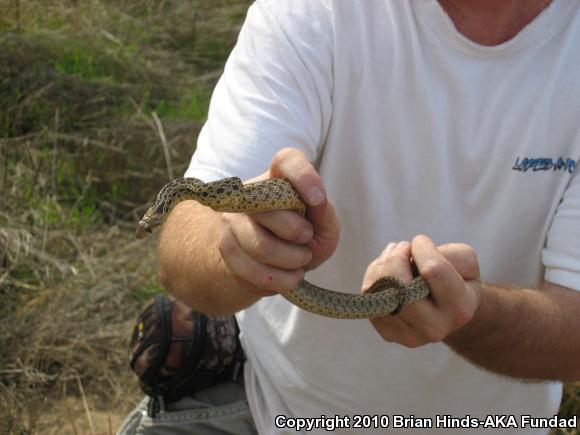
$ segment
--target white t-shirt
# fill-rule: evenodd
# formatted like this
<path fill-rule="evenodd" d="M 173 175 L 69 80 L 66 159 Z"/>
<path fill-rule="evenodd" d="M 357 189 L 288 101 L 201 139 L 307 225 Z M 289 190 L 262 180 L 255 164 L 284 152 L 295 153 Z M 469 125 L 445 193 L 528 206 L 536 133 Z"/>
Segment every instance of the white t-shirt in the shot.
<path fill-rule="evenodd" d="M 580 177 L 573 170 L 580 155 L 580 1 L 556 0 L 512 40 L 494 47 L 479 46 L 459 34 L 436 0 L 314 0 L 259 0 L 253 5 L 213 97 L 208 118 L 187 174 L 207 181 L 233 175 L 246 179 L 265 171 L 277 150 L 289 146 L 302 149 L 316 165 L 342 221 L 341 245 L 330 259 L 306 278 L 315 284 L 345 292 L 359 292 L 364 271 L 389 241 L 409 240 L 418 233 L 428 234 L 436 243 L 465 242 L 478 252 L 482 278 L 488 282 L 540 286 L 543 279 L 580 290 Z M 384 342 L 367 320 L 335 320 L 309 314 L 277 296 L 264 298 L 238 315 L 248 362 L 245 373 L 248 398 L 260 434 L 273 433 L 275 416 L 303 417 L 371 415 L 431 417 L 438 415 L 485 417 L 489 415 L 554 416 L 559 404 L 562 386 L 557 383 L 523 383 L 487 372 L 462 359 L 444 344 L 430 344 L 414 350 Z M 546 433 L 547 429 L 509 428 L 500 433 Z M 478 428 L 468 433 L 494 433 L 500 430 Z M 425 433 L 419 429 L 409 429 L 409 433 Z"/>

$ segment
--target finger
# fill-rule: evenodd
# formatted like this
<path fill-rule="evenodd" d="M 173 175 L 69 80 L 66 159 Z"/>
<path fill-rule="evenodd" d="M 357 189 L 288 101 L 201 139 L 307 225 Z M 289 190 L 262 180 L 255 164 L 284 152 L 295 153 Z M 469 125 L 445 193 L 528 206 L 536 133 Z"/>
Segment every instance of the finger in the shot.
<path fill-rule="evenodd" d="M 308 247 L 291 243 L 280 239 L 275 236 L 252 219 L 246 216 L 235 215 L 230 219 L 230 227 L 241 249 L 247 254 L 255 260 L 266 265 L 285 270 L 293 270 L 301 268 L 310 262 L 312 258 L 312 253 Z"/>
<path fill-rule="evenodd" d="M 403 321 L 399 316 L 387 316 L 378 318 L 370 319 L 370 321 L 375 329 L 384 340 L 388 342 L 395 342 L 403 345 L 407 347 L 414 348 L 427 343 L 426 340 L 419 336 L 412 330 L 408 324 Z"/>
<path fill-rule="evenodd" d="M 385 276 L 393 276 L 398 278 L 405 282 L 412 279 L 411 262 L 411 246 L 409 242 L 404 241 L 397 243 L 389 243 L 382 252 L 369 266 L 363 280 L 363 293 L 367 291 L 370 286 L 379 279 Z M 390 342 L 396 342 L 408 347 L 416 347 L 426 343 L 426 340 L 414 330 L 413 325 L 406 321 L 405 317 L 399 316 L 387 316 L 371 319 L 371 323 L 384 340 Z"/>
<path fill-rule="evenodd" d="M 305 272 L 301 269 L 290 271 L 278 269 L 261 263 L 255 260 L 242 249 L 233 233 L 227 229 L 220 241 L 219 250 L 227 270 L 232 275 L 245 283 L 245 288 L 252 293 L 261 296 L 267 296 L 292 289 L 304 276 Z"/>
<path fill-rule="evenodd" d="M 300 150 L 286 148 L 275 154 L 270 168 L 267 172 L 245 182 L 253 182 L 276 177 L 287 178 L 297 190 L 301 198 L 307 205 L 306 215 L 313 228 L 313 236 L 307 244 L 313 254 L 312 262 L 308 265 L 308 269 L 316 268 L 328 258 L 335 250 L 339 240 L 340 228 L 340 220 L 333 205 L 327 198 L 321 179 L 312 165 Z M 298 243 L 307 238 L 307 233 L 302 240 L 291 240 L 292 235 L 282 235 L 281 238 Z M 323 193 L 323 199 L 315 198 L 318 194 L 317 189 Z M 277 235 L 277 229 L 273 228 L 273 232 Z"/>
<path fill-rule="evenodd" d="M 321 179 L 314 167 L 308 160 L 302 151 L 292 148 L 284 148 L 275 154 L 271 163 L 270 170 L 270 176 L 275 179 L 276 177 L 287 178 L 296 189 L 303 201 L 309 206 L 319 206 L 324 204 L 327 200 L 325 190 Z"/>
<path fill-rule="evenodd" d="M 479 279 L 480 277 L 479 265 L 476 252 L 472 247 L 466 244 L 458 243 L 449 243 L 436 247 L 439 251 L 451 264 L 464 279 Z"/>
<path fill-rule="evenodd" d="M 452 322 L 445 314 L 442 310 L 440 310 L 430 298 L 423 298 L 404 307 L 398 317 L 408 325 L 413 334 L 422 344 L 439 342 L 445 338 L 449 332 L 452 326 Z"/>
<path fill-rule="evenodd" d="M 321 207 L 312 207 L 307 210 L 307 217 L 313 226 L 314 236 L 307 245 L 313 253 L 314 262 L 308 267 L 315 268 L 323 261 L 334 251 L 339 241 L 341 225 L 339 218 L 333 205 L 329 200 Z"/>
<path fill-rule="evenodd" d="M 363 279 L 363 293 L 366 292 L 371 285 L 378 280 L 386 276 L 394 276 L 404 282 L 408 281 L 412 279 L 412 275 L 410 267 L 411 251 L 411 246 L 409 242 L 392 243 L 388 244 L 378 257 L 369 265 Z"/>
<path fill-rule="evenodd" d="M 461 320 L 469 316 L 468 309 L 470 305 L 468 299 L 470 295 L 466 290 L 464 279 L 448 260 L 441 254 L 430 239 L 425 236 L 416 236 L 412 242 L 412 255 L 422 276 L 427 282 L 431 290 L 431 295 L 437 307 L 442 309 L 453 315 L 447 317 L 452 317 L 454 321 L 461 323 Z"/>
<path fill-rule="evenodd" d="M 446 324 L 440 321 L 441 314 L 437 310 L 432 300 L 428 298 L 424 298 L 409 305 L 404 306 L 398 316 L 386 316 L 381 319 L 383 326 L 387 323 L 395 330 L 396 341 L 408 347 L 416 347 L 431 342 L 440 341 L 440 337 L 446 330 Z M 395 276 L 405 283 L 414 278 L 411 263 L 411 243 L 405 241 L 388 245 L 375 262 L 375 269 L 381 272 L 370 273 L 370 283 L 383 276 L 388 275 Z M 433 323 L 436 327 L 430 327 Z"/>
<path fill-rule="evenodd" d="M 273 211 L 269 212 L 254 213 L 251 215 L 252 219 L 274 234 L 278 238 L 291 242 L 299 244 L 305 244 L 311 241 L 314 233 L 312 225 L 306 218 L 295 212 L 291 211 Z"/>

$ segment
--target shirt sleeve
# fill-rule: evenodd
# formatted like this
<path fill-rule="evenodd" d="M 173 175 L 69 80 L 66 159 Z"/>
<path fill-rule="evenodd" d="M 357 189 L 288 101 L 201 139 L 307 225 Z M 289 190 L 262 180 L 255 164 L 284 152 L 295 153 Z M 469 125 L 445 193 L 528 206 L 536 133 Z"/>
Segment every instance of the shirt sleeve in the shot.
<path fill-rule="evenodd" d="M 212 97 L 207 120 L 199 136 L 196 151 L 184 176 L 210 181 L 229 176 L 238 176 L 244 180 L 255 176 L 267 170 L 275 153 L 286 146 L 301 149 L 310 161 L 316 161 L 330 123 L 331 116 L 332 64 L 331 35 L 321 6 L 310 0 L 277 1 L 261 0 L 251 6 L 235 47 L 230 56 Z"/>
<path fill-rule="evenodd" d="M 580 290 L 580 178 L 579 171 L 577 167 L 558 207 L 548 234 L 547 242 L 542 254 L 542 258 L 545 269 L 545 280 L 549 282 L 570 288 Z"/>

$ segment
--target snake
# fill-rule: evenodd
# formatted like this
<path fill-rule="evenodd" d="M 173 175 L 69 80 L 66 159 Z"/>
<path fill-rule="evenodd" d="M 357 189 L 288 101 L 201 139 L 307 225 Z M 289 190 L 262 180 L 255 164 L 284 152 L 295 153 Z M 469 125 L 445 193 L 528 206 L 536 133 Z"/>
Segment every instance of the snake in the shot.
<path fill-rule="evenodd" d="M 250 213 L 279 210 L 294 210 L 302 215 L 306 215 L 306 206 L 289 180 L 285 178 L 275 178 L 244 184 L 238 176 L 206 183 L 196 178 L 177 178 L 164 185 L 157 195 L 154 205 L 148 208 L 136 228 L 136 238 L 143 239 L 160 227 L 171 210 L 180 202 L 186 200 L 193 200 L 218 212 L 237 213 Z M 343 293 L 323 288 L 302 279 L 291 291 L 279 293 L 289 302 L 302 309 L 315 314 L 338 319 L 366 319 L 397 314 L 406 306 L 429 295 L 429 286 L 420 275 L 407 282 L 392 276 L 386 276 L 376 280 L 364 294 Z"/>

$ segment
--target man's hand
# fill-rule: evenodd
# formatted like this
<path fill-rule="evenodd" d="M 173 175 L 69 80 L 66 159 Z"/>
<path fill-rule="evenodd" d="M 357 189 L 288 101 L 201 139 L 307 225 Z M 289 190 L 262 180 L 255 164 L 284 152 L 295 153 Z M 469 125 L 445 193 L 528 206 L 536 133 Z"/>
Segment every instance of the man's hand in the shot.
<path fill-rule="evenodd" d="M 479 280 L 479 268 L 476 255 L 472 248 L 464 244 L 446 244 L 437 248 L 427 236 L 417 236 L 410 242 L 390 243 L 378 258 L 369 265 L 363 281 L 363 291 L 367 290 L 377 279 L 387 275 L 395 276 L 405 282 L 413 278 L 412 261 L 430 287 L 430 296 L 405 307 L 399 315 L 371 319 L 373 326 L 386 341 L 395 342 L 412 348 L 426 344 L 441 341 L 470 321 L 478 308 L 481 294 L 481 286 Z"/>
<path fill-rule="evenodd" d="M 363 292 L 376 280 L 386 275 L 392 275 L 404 281 L 412 280 L 413 263 L 430 287 L 430 296 L 405 307 L 399 315 L 371 319 L 373 326 L 386 341 L 395 342 L 411 348 L 434 342 L 443 342 L 466 359 L 484 368 L 500 374 L 522 379 L 575 381 L 580 379 L 580 371 L 576 358 L 580 344 L 578 309 L 580 302 L 579 292 L 547 282 L 542 289 L 508 288 L 480 283 L 478 262 L 474 250 L 466 244 L 447 244 L 436 247 L 430 239 L 424 236 L 416 236 L 411 242 L 390 243 L 380 256 L 369 265 L 363 283 Z"/>
<path fill-rule="evenodd" d="M 334 251 L 338 243 L 340 228 L 338 217 L 332 204 L 328 201 L 322 181 L 314 168 L 302 152 L 289 148 L 280 151 L 274 156 L 269 170 L 248 182 L 252 182 L 271 178 L 287 178 L 296 189 L 307 206 L 306 218 L 293 211 L 277 211 L 248 214 L 225 213 L 221 215 L 221 237 L 219 241 L 219 251 L 230 275 L 238 281 L 242 288 L 257 296 L 265 296 L 292 289 L 303 277 L 306 271 L 316 267 L 326 260 Z"/>

